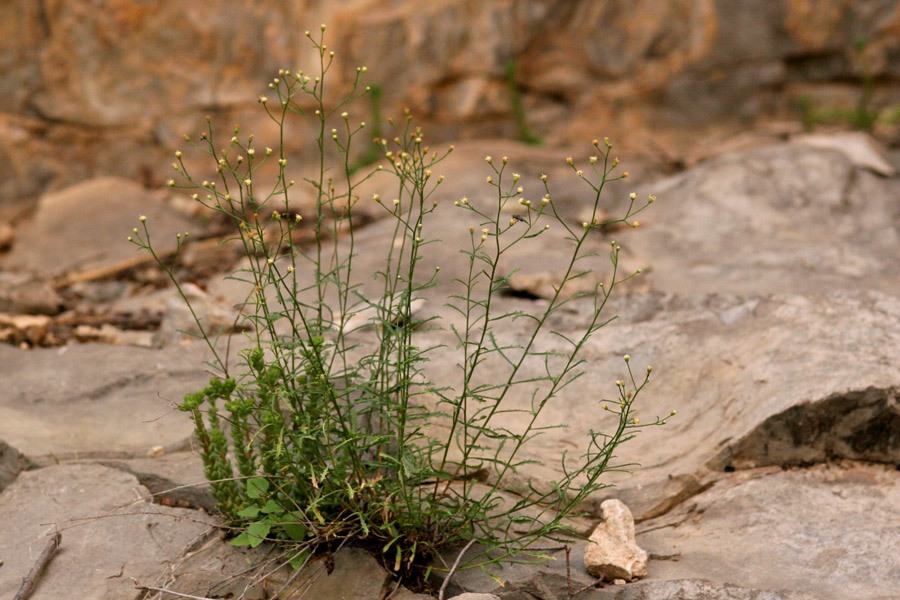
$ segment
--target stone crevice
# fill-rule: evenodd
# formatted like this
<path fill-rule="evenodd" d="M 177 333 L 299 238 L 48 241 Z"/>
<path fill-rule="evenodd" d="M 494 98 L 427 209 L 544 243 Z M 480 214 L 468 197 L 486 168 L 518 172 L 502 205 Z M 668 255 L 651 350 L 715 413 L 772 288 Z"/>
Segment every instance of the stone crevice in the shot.
<path fill-rule="evenodd" d="M 785 467 L 810 465 L 844 459 L 893 464 L 900 463 L 900 387 L 881 388 L 871 387 L 866 389 L 833 394 L 819 401 L 795 405 L 780 413 L 771 416 L 743 438 L 723 450 L 708 466 L 716 471 L 729 466 L 742 469 L 773 465 Z"/>

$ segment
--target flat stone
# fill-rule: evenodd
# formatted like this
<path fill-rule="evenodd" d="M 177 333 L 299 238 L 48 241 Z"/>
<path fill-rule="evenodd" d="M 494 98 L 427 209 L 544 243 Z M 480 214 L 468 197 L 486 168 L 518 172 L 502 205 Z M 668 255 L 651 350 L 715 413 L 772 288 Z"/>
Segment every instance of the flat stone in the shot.
<path fill-rule="evenodd" d="M 558 460 L 564 453 L 571 458 L 583 452 L 591 431 L 613 432 L 619 417 L 601 407 L 617 396 L 615 381 L 629 378 L 623 356 L 627 353 L 637 381 L 642 382 L 648 365 L 654 366 L 649 386 L 635 399 L 633 415 L 645 424 L 666 419 L 666 426 L 646 428 L 616 451 L 618 464 L 640 463 L 628 472 L 606 472 L 601 481 L 619 486 L 590 498 L 584 508 L 599 516 L 601 501 L 614 496 L 625 502 L 639 521 L 663 512 L 703 487 L 726 468 L 824 461 L 838 457 L 894 463 L 900 461 L 900 442 L 894 434 L 900 371 L 891 351 L 900 344 L 900 299 L 871 292 L 832 294 L 828 296 L 775 296 L 751 299 L 717 295 L 682 298 L 654 293 L 620 298 L 609 304 L 607 316 L 619 315 L 585 344 L 582 356 L 589 366 L 577 384 L 565 388 L 548 403 L 537 425 L 565 424 L 566 428 L 545 430 L 535 442 L 525 445 L 517 457 L 539 462 L 521 466 L 508 483 L 529 481 L 540 486 L 562 475 Z M 422 335 L 421 345 L 447 344 L 429 355 L 428 371 L 439 385 L 459 385 L 452 336 L 431 332 Z M 547 326 L 571 338 L 588 320 L 588 307 L 574 302 L 551 318 Z M 532 387 L 519 386 L 508 393 L 503 410 L 530 410 Z M 525 327 L 501 327 L 495 332 L 498 345 L 511 346 L 527 343 L 529 333 Z M 520 434 L 528 424 L 529 413 L 505 413 L 502 424 Z M 481 383 L 508 371 L 495 355 L 484 362 Z M 523 380 L 543 375 L 543 362 L 535 360 L 526 362 L 516 377 Z M 565 351 L 565 342 L 545 336 L 537 342 L 542 351 Z M 527 302 L 506 300 L 497 303 L 497 311 L 534 310 Z"/>
<path fill-rule="evenodd" d="M 56 348 L 42 348 L 25 351 L 6 345 L 0 345 L 0 385 L 4 390 L 0 403 L 0 437 L 34 460 L 40 457 L 50 461 L 67 458 L 144 456 L 151 447 L 176 445 L 189 438 L 193 430 L 190 419 L 175 408 L 185 394 L 203 388 L 211 377 L 202 364 L 207 355 L 201 345 L 177 346 L 163 351 L 140 348 L 94 344 L 75 344 Z"/>
<path fill-rule="evenodd" d="M 28 469 L 32 466 L 29 460 L 15 448 L 0 440 L 0 492 L 13 482 L 21 471 Z"/>
<path fill-rule="evenodd" d="M 137 599 L 143 593 L 136 589 L 133 578 L 143 582 L 158 572 L 163 564 L 185 552 L 211 532 L 212 519 L 198 511 L 161 506 L 147 502 L 148 492 L 133 475 L 103 466 L 84 464 L 54 466 L 22 473 L 0 496 L 0 511 L 7 516 L 0 524 L 0 539 L 4 540 L 0 554 L 0 595 L 11 598 L 45 545 L 49 534 L 59 530 L 62 535 L 61 546 L 36 586 L 31 600 L 45 600 L 67 596 L 77 588 L 79 597 L 94 599 Z"/>
<path fill-rule="evenodd" d="M 860 464 L 818 465 L 807 469 L 739 471 L 660 518 L 641 523 L 637 540 L 653 554 L 680 555 L 678 560 L 650 561 L 650 579 L 702 578 L 757 589 L 781 589 L 801 591 L 822 599 L 887 598 L 896 595 L 900 569 L 894 549 L 900 546 L 900 534 L 895 517 L 900 509 L 900 472 L 889 466 Z"/>
<path fill-rule="evenodd" d="M 198 449 L 168 453 L 158 446 L 159 456 L 117 460 L 100 460 L 99 464 L 127 472 L 133 474 L 138 480 L 154 497 L 154 501 L 164 505 L 191 508 L 201 508 L 211 513 L 216 510 L 216 502 L 209 490 L 209 486 Z"/>
<path fill-rule="evenodd" d="M 0 313 L 0 342 L 17 346 L 23 345 L 27 348 L 34 345 L 42 345 L 49 333 L 49 329 L 52 321 L 50 317 L 43 315 L 12 315 Z"/>
<path fill-rule="evenodd" d="M 749 296 L 777 293 L 822 294 L 844 289 L 872 289 L 893 295 L 900 276 L 900 267 L 892 258 L 900 247 L 900 232 L 884 224 L 896 222 L 896 198 L 900 192 L 900 179 L 880 177 L 851 163 L 844 153 L 796 144 L 783 144 L 722 156 L 676 176 L 635 188 L 639 202 L 654 193 L 659 200 L 638 217 L 642 226 L 617 233 L 614 238 L 622 246 L 624 255 L 646 270 L 652 289 L 687 295 L 699 293 L 731 293 Z"/>
<path fill-rule="evenodd" d="M 11 251 L 3 258 L 2 265 L 7 269 L 33 272 L 47 278 L 86 269 L 108 266 L 137 256 L 137 248 L 126 239 L 139 224 L 139 217 L 145 214 L 155 251 L 163 253 L 174 248 L 176 234 L 188 232 L 195 234 L 201 229 L 184 218 L 163 201 L 161 194 L 150 192 L 132 181 L 113 177 L 104 177 L 86 181 L 42 197 L 31 220 L 22 225 Z"/>
<path fill-rule="evenodd" d="M 801 592 L 749 589 L 734 585 L 717 583 L 701 579 L 684 579 L 680 580 L 654 581 L 643 581 L 614 589 L 592 590 L 585 594 L 585 598 L 591 600 L 670 600 L 674 599 L 707 600 L 820 600 L 819 597 Z"/>
<path fill-rule="evenodd" d="M 268 599 L 274 591 L 279 591 L 286 598 L 304 597 L 325 600 L 378 600 L 396 587 L 391 575 L 381 567 L 371 554 L 358 548 L 347 547 L 333 554 L 331 565 L 325 556 L 313 557 L 300 571 L 282 565 L 290 556 L 290 550 L 276 549 L 266 543 L 255 549 L 231 546 L 220 537 L 211 540 L 198 550 L 178 561 L 170 572 L 163 575 L 168 582 L 165 588 L 177 592 L 195 594 L 201 593 L 210 597 L 225 597 L 242 595 L 249 600 Z M 400 588 L 395 596 L 412 600 L 422 597 Z"/>
<path fill-rule="evenodd" d="M 59 313 L 64 304 L 62 299 L 47 281 L 32 278 L 26 274 L 7 272 L 0 272 L 0 312 L 18 314 L 31 314 L 54 315 Z"/>
<path fill-rule="evenodd" d="M 854 166 L 867 169 L 877 174 L 887 177 L 895 176 L 897 171 L 884 156 L 884 152 L 870 135 L 862 132 L 841 132 L 832 134 L 798 135 L 791 139 L 792 143 L 818 148 L 833 150 L 844 154 Z"/>

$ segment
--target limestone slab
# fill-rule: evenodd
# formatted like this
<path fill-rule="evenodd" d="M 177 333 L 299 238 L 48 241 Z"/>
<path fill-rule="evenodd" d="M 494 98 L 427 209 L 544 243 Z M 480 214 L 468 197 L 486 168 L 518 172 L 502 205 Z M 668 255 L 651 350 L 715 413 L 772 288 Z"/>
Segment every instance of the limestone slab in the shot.
<path fill-rule="evenodd" d="M 98 465 L 59 465 L 22 473 L 0 496 L 0 511 L 7 517 L 0 521 L 0 561 L 0 596 L 12 597 L 37 556 L 43 550 L 48 535 L 58 530 L 63 535 L 60 548 L 36 586 L 31 600 L 43 600 L 67 596 L 76 588 L 80 597 L 92 600 L 122 600 L 140 597 L 132 578 L 144 581 L 205 536 L 211 529 L 210 517 L 198 511 L 161 506 L 147 502 L 148 492 L 133 475 Z"/>

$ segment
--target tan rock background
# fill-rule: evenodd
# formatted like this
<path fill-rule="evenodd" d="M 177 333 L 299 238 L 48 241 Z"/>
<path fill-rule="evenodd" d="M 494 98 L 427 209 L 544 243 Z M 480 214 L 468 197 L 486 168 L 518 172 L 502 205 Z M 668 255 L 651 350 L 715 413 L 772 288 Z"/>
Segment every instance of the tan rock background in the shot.
<path fill-rule="evenodd" d="M 680 160 L 711 132 L 737 132 L 764 121 L 799 120 L 798 99 L 820 105 L 853 106 L 862 91 L 863 76 L 873 82 L 872 108 L 886 111 L 900 103 L 900 0 L 608 0 L 350 0 L 214 0 L 206 2 L 179 0 L 8 0 L 0 4 L 0 160 L 5 167 L 0 182 L 0 209 L 10 218 L 31 206 L 40 194 L 95 176 L 119 175 L 156 188 L 169 177 L 169 157 L 184 133 L 198 131 L 205 115 L 228 127 L 237 122 L 262 136 L 272 131 L 255 102 L 279 68 L 310 68 L 311 52 L 302 32 L 329 23 L 328 44 L 337 51 L 339 78 L 346 82 L 359 64 L 368 66 L 368 83 L 383 87 L 385 116 L 409 106 L 427 126 L 433 139 L 516 136 L 505 65 L 514 59 L 529 126 L 549 144 L 562 144 L 607 134 L 624 148 Z M 302 127 L 290 141 L 294 153 L 304 151 Z M 355 109 L 364 117 L 369 110 L 363 103 Z"/>

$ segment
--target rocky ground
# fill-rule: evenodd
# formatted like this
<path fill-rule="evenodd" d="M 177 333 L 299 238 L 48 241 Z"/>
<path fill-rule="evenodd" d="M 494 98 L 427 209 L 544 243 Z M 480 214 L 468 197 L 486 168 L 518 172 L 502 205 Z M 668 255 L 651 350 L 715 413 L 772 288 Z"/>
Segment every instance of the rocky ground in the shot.
<path fill-rule="evenodd" d="M 629 600 L 674 598 L 772 600 L 900 598 L 900 369 L 895 350 L 900 346 L 900 183 L 893 160 L 863 135 L 809 136 L 714 158 L 668 177 L 648 165 L 628 165 L 634 177 L 611 188 L 603 207 L 614 214 L 631 191 L 660 197 L 636 229 L 596 234 L 596 248 L 621 243 L 625 267 L 645 270 L 611 306 L 618 319 L 598 333 L 585 349 L 588 366 L 583 383 L 560 397 L 548 417 L 569 427 L 548 431 L 528 457 L 543 461 L 520 474 L 538 483 L 553 480 L 557 457 L 585 435 L 611 423 L 599 406 L 623 374 L 622 355 L 628 353 L 634 366 L 654 366 L 654 380 L 641 397 L 637 415 L 645 421 L 678 411 L 666 426 L 647 430 L 620 450 L 624 461 L 641 463 L 632 474 L 613 474 L 610 487 L 586 506 L 597 521 L 603 500 L 618 497 L 637 519 L 637 543 L 650 554 L 649 575 L 638 582 L 587 589 L 577 598 Z M 41 198 L 33 215 L 0 242 L 0 463 L 0 597 L 11 597 L 55 530 L 62 533 L 61 547 L 32 596 L 35 600 L 73 595 L 89 599 L 172 598 L 136 586 L 161 587 L 196 596 L 264 598 L 284 584 L 308 598 L 415 598 L 370 556 L 353 548 L 340 551 L 331 576 L 319 562 L 292 579 L 282 571 L 263 583 L 249 567 L 275 564 L 271 550 L 245 551 L 224 544 L 203 486 L 202 464 L 191 450 L 191 424 L 173 405 L 208 379 L 205 346 L 178 332 L 191 322 L 157 269 L 123 239 L 145 213 L 162 248 L 179 232 L 192 231 L 181 271 L 205 321 L 231 327 L 247 291 L 224 276 L 239 258 L 217 243 L 223 232 L 167 193 L 149 191 L 124 179 L 92 179 Z M 424 259 L 450 281 L 458 268 L 452 251 L 468 238 L 468 225 L 451 204 L 484 179 L 484 154 L 508 155 L 532 190 L 536 173 L 550 173 L 556 203 L 576 223 L 583 221 L 580 188 L 565 178 L 564 154 L 503 142 L 466 142 L 443 167 L 440 244 Z M 460 573 L 449 591 L 493 593 L 504 599 L 566 599 L 565 555 L 544 565 L 510 568 L 498 573 L 505 587 L 485 576 Z M 511 283 L 518 293 L 500 300 L 509 308 L 540 307 L 554 279 L 560 244 L 548 235 L 537 247 L 510 257 L 505 269 L 522 269 Z M 372 269 L 388 222 L 375 220 L 357 236 L 361 271 Z M 553 318 L 558 331 L 577 331 L 585 307 L 575 304 Z M 571 556 L 573 590 L 590 583 L 579 542 Z M 429 290 L 423 312 L 441 313 L 441 296 Z M 500 331 L 500 342 L 515 342 L 520 331 Z"/>

